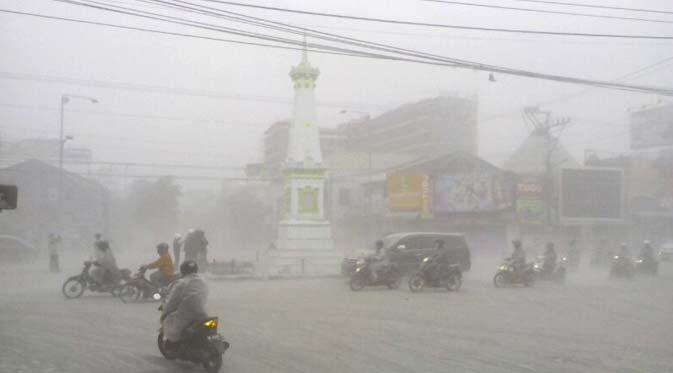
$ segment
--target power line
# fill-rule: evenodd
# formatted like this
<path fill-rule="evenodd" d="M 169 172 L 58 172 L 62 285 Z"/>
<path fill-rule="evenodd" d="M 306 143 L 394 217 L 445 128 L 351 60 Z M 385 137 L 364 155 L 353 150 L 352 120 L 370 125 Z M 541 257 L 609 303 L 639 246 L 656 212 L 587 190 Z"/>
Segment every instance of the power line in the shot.
<path fill-rule="evenodd" d="M 421 0 L 421 1 L 463 6 L 478 7 L 493 9 L 511 10 L 538 13 L 565 15 L 588 17 L 595 18 L 637 21 L 658 23 L 673 24 L 673 21 L 653 19 L 614 16 L 606 15 L 583 13 L 560 11 L 545 10 L 539 9 L 514 7 L 486 4 L 473 3 L 469 2 L 444 0 Z"/>
<path fill-rule="evenodd" d="M 600 9 L 617 10 L 637 12 L 641 12 L 663 14 L 673 14 L 673 11 L 667 11 L 650 9 L 640 8 L 630 8 L 613 6 L 599 5 L 594 5 L 577 3 L 567 2 L 552 1 L 536 0 L 509 0 L 514 1 L 532 3 L 536 3 L 558 5 L 563 5 L 576 7 L 591 8 Z"/>
<path fill-rule="evenodd" d="M 622 34 L 582 33 L 556 32 L 552 31 L 498 28 L 466 26 L 408 21 L 345 15 L 341 14 L 327 13 L 275 7 L 244 3 L 220 0 L 202 0 L 202 1 L 229 5 L 291 13 L 343 19 L 381 23 L 439 28 L 456 29 L 475 31 L 510 33 L 531 34 L 562 36 L 585 37 L 610 38 L 645 39 L 673 40 L 673 36 L 636 35 Z"/>
<path fill-rule="evenodd" d="M 314 30 L 306 28 L 244 15 L 215 8 L 200 6 L 209 11 L 195 11 L 198 13 L 219 16 L 223 18 L 241 20 L 239 18 L 213 13 L 212 10 L 229 14 L 233 14 L 248 20 L 242 20 L 241 22 L 312 37 L 381 51 L 390 52 L 432 61 L 437 64 L 446 64 L 450 66 L 467 68 L 475 70 L 487 71 L 519 76 L 563 82 L 597 86 L 608 88 L 666 95 L 673 95 L 673 90 L 650 87 L 643 87 L 599 81 L 549 74 L 537 73 L 529 71 L 479 63 L 435 55 L 362 40 Z M 80 5 L 143 17 L 153 19 L 161 19 L 150 16 L 130 13 L 113 9 L 80 3 Z M 154 3 L 169 4 L 173 6 L 194 10 L 196 9 L 174 4 L 177 3 L 196 5 L 183 1 L 175 1 L 171 3 L 158 0 L 149 0 Z M 76 2 L 67 0 L 54 0 L 62 2 L 77 4 Z M 289 43 L 297 43 L 291 39 Z"/>
<path fill-rule="evenodd" d="M 642 87 L 623 85 L 616 86 L 605 82 L 591 81 L 584 79 L 566 77 L 547 74 L 543 74 L 520 70 L 509 69 L 496 66 L 472 63 L 467 65 L 463 63 L 462 67 L 476 70 L 489 71 L 532 78 L 544 79 L 571 83 L 601 86 L 607 88 L 627 90 L 650 93 L 655 93 L 665 95 L 671 95 L 672 93 L 665 89 L 654 88 L 650 87 Z M 445 58 L 437 58 L 433 57 L 434 62 L 403 59 L 397 59 L 397 60 L 444 66 L 454 66 L 454 62 Z M 95 6 L 70 1 L 56 0 L 62 2 L 71 3 L 77 5 L 86 6 L 104 10 L 116 11 L 113 9 Z M 142 17 L 167 21 L 164 19 L 144 16 L 132 13 L 127 14 Z M 342 107 L 346 105 L 330 105 L 334 107 Z M 305 28 L 297 28 L 304 31 L 311 31 Z M 289 41 L 296 46 L 297 41 Z M 200 27 L 192 24 L 185 24 L 194 27 Z M 420 56 L 415 53 L 414 57 Z M 346 38 L 347 39 L 357 40 L 358 39 Z M 386 58 L 395 59 L 388 56 Z M 328 33 L 319 33 L 323 35 Z M 123 88 L 129 89 L 129 86 Z"/>
<path fill-rule="evenodd" d="M 189 123 L 207 124 L 223 126 L 245 127 L 250 128 L 260 127 L 260 125 L 249 123 L 230 123 L 217 121 L 206 119 L 198 119 L 182 118 L 166 116 L 139 114 L 112 112 L 87 110 L 68 109 L 68 113 L 77 113 L 114 116 L 144 119 L 150 119 L 174 121 Z M 3 103 L 0 103 L 0 107 L 6 107 L 20 109 L 40 110 L 49 111 L 59 111 L 60 109 L 51 107 L 27 105 L 19 105 Z"/>

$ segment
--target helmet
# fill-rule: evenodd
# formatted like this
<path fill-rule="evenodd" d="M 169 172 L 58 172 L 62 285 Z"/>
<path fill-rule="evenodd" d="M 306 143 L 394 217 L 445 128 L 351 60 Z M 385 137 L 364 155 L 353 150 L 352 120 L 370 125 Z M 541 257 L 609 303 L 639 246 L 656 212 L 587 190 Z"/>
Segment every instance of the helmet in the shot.
<path fill-rule="evenodd" d="M 157 248 L 159 252 L 164 252 L 164 253 L 168 251 L 169 247 L 170 246 L 166 243 L 162 242 L 163 243 L 159 243 L 156 247 Z"/>
<path fill-rule="evenodd" d="M 182 276 L 187 276 L 185 275 L 193 274 L 198 272 L 198 266 L 196 262 L 192 260 L 188 260 L 183 262 L 180 266 L 180 272 Z"/>

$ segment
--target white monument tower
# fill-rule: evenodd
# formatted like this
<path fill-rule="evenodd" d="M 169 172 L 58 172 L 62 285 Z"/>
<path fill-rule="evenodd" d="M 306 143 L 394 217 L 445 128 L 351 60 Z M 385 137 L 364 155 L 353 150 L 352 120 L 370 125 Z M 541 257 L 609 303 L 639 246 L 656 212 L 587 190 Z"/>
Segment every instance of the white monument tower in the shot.
<path fill-rule="evenodd" d="M 324 207 L 327 174 L 323 167 L 318 126 L 316 122 L 316 113 L 314 93 L 315 85 L 320 71 L 309 64 L 305 47 L 300 64 L 292 68 L 290 73 L 294 86 L 294 106 L 293 117 L 289 131 L 289 140 L 287 157 L 284 166 L 284 198 L 285 202 L 283 218 L 279 223 L 276 249 L 269 251 L 269 271 L 271 275 L 283 274 L 296 275 L 305 274 L 322 275 L 338 273 L 341 256 L 333 247 L 330 224 L 325 218 Z"/>

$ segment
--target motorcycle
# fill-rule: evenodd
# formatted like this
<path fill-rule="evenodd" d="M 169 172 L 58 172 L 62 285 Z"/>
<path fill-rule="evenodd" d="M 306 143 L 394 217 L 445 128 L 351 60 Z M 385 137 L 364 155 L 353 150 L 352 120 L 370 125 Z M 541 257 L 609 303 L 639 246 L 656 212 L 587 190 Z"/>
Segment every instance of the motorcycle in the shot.
<path fill-rule="evenodd" d="M 410 276 L 408 283 L 410 291 L 415 292 L 421 292 L 425 286 L 432 287 L 445 287 L 449 291 L 458 291 L 462 285 L 462 273 L 460 265 L 456 264 L 452 264 L 438 273 L 436 269 L 438 264 L 433 257 L 425 257 L 420 264 L 419 270 Z"/>
<path fill-rule="evenodd" d="M 658 268 L 659 264 L 657 260 L 653 258 L 643 257 L 636 258 L 634 263 L 635 265 L 636 272 L 640 274 L 645 274 L 654 276 L 658 274 Z"/>
<path fill-rule="evenodd" d="M 609 278 L 626 278 L 628 279 L 633 278 L 635 271 L 635 267 L 633 259 L 629 257 L 617 255 L 613 257 L 609 273 Z"/>
<path fill-rule="evenodd" d="M 500 265 L 493 279 L 494 287 L 499 288 L 510 285 L 515 285 L 532 286 L 534 282 L 534 277 L 535 277 L 533 265 L 528 263 L 522 268 L 517 271 L 514 269 L 514 265 L 512 259 L 507 259 L 504 263 Z"/>
<path fill-rule="evenodd" d="M 562 282 L 565 280 L 566 273 L 567 257 L 562 257 L 553 270 L 545 269 L 544 262 L 544 256 L 538 257 L 533 265 L 533 269 L 535 277 L 535 280 Z"/>
<path fill-rule="evenodd" d="M 366 286 L 376 286 L 385 285 L 390 289 L 395 289 L 399 287 L 399 283 L 402 276 L 400 272 L 396 266 L 390 265 L 379 273 L 375 282 L 371 282 L 371 275 L 373 260 L 372 258 L 366 258 L 366 259 L 357 263 L 355 270 L 351 277 L 350 284 L 351 290 L 356 291 L 362 290 Z"/>
<path fill-rule="evenodd" d="M 204 320 L 197 321 L 188 326 L 182 333 L 182 337 L 175 347 L 168 349 L 164 338 L 163 327 L 160 327 L 157 342 L 158 348 L 161 354 L 168 360 L 173 360 L 178 359 L 193 362 L 202 365 L 206 372 L 211 373 L 215 373 L 219 371 L 222 365 L 222 355 L 230 346 L 218 332 L 218 317 L 209 317 Z M 163 304 L 159 309 L 163 310 Z"/>
<path fill-rule="evenodd" d="M 120 277 L 117 281 L 106 281 L 101 285 L 93 279 L 89 273 L 92 266 L 98 266 L 100 265 L 93 261 L 85 261 L 81 274 L 69 277 L 62 286 L 62 293 L 66 299 L 73 299 L 81 297 L 85 290 L 102 293 L 110 293 L 114 296 L 117 296 L 119 290 L 126 281 L 130 280 L 130 271 L 127 269 L 123 269 L 119 271 Z"/>
<path fill-rule="evenodd" d="M 164 286 L 158 285 L 148 280 L 145 275 L 147 268 L 143 267 L 140 267 L 133 277 L 127 281 L 118 291 L 119 298 L 125 303 L 146 299 L 161 300 L 167 297 L 171 286 L 180 276 L 174 274 L 169 283 Z"/>

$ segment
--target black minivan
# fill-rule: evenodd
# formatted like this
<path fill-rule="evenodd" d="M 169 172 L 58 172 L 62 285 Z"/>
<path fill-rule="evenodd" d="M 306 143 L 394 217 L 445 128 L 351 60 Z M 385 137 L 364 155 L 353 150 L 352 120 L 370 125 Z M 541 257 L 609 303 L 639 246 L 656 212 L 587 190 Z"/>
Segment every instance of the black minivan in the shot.
<path fill-rule="evenodd" d="M 397 233 L 388 235 L 383 238 L 384 247 L 390 257 L 390 261 L 397 266 L 401 271 L 405 275 L 409 274 L 417 269 L 420 262 L 423 258 L 432 254 L 436 249 L 436 241 L 442 240 L 449 252 L 451 263 L 460 265 L 462 272 L 469 271 L 471 264 L 470 251 L 463 234 L 449 233 L 421 232 L 411 232 L 407 233 Z"/>
<path fill-rule="evenodd" d="M 469 271 L 471 265 L 470 250 L 463 234 L 455 233 L 419 232 L 404 232 L 389 234 L 382 238 L 384 249 L 389 257 L 392 264 L 397 266 L 403 275 L 408 275 L 417 270 L 419 264 L 423 258 L 430 255 L 435 251 L 436 245 L 436 241 L 440 240 L 444 241 L 445 247 L 449 250 L 451 263 L 460 265 L 462 272 Z M 355 265 L 356 259 L 346 258 L 342 264 L 342 273 L 349 276 Z"/>

